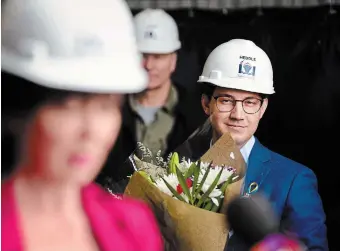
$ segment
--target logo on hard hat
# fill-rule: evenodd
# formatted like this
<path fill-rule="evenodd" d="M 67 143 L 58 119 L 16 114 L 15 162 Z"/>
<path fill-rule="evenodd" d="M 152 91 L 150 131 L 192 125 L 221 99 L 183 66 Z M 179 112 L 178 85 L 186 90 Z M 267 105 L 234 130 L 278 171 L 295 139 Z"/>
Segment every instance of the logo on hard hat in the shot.
<path fill-rule="evenodd" d="M 149 39 L 156 39 L 156 34 L 152 31 L 146 31 L 144 35 L 144 38 Z"/>
<path fill-rule="evenodd" d="M 243 60 L 243 61 L 240 62 L 239 67 L 238 73 L 244 75 L 249 76 L 253 76 L 254 78 L 255 74 L 256 67 L 252 65 L 252 64 L 248 62 Z"/>
<path fill-rule="evenodd" d="M 156 27 L 154 25 L 152 26 L 148 26 L 146 31 L 144 33 L 144 38 L 147 39 L 157 39 L 157 36 L 155 31 Z"/>
<path fill-rule="evenodd" d="M 256 61 L 256 58 L 247 56 L 240 56 L 240 59 L 247 60 Z"/>

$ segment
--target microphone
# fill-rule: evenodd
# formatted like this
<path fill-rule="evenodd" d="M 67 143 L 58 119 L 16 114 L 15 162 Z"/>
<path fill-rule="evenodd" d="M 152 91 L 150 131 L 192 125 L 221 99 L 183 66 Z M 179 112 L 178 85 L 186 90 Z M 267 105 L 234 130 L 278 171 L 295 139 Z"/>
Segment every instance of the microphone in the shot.
<path fill-rule="evenodd" d="M 233 230 L 235 235 L 237 235 L 240 241 L 245 243 L 250 249 L 250 251 L 299 251 L 306 250 L 300 242 L 279 232 L 279 219 L 275 214 L 269 201 L 259 194 L 255 194 L 250 197 L 239 197 L 230 202 L 226 211 L 227 218 L 229 225 Z"/>

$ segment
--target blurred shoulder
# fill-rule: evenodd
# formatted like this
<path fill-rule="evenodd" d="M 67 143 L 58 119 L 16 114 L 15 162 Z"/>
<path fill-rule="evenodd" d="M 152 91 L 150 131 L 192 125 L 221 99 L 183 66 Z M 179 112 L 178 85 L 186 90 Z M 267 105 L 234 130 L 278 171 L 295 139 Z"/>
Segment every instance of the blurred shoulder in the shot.
<path fill-rule="evenodd" d="M 119 196 L 115 196 L 102 188 L 98 185 L 93 183 L 86 188 L 87 201 L 91 203 L 95 202 L 97 211 L 92 213 L 105 215 L 107 221 L 114 222 L 119 222 L 119 225 L 123 225 L 129 229 L 130 241 L 134 240 L 136 245 L 143 248 L 143 250 L 158 251 L 163 249 L 163 242 L 157 222 L 153 212 L 145 202 L 138 200 Z"/>
<path fill-rule="evenodd" d="M 13 204 L 14 199 L 13 184 L 13 180 L 3 180 L 1 183 L 1 215 L 3 220 L 6 216 L 11 214 L 13 210 L 14 205 Z"/>

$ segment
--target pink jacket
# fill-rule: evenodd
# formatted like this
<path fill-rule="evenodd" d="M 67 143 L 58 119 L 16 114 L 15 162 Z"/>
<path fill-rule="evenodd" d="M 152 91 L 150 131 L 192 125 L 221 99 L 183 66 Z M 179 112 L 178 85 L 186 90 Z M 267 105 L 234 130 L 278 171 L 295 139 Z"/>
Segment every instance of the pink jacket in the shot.
<path fill-rule="evenodd" d="M 99 246 L 102 251 L 159 251 L 163 250 L 163 245 L 159 229 L 151 210 L 145 204 L 141 202 L 129 199 L 120 200 L 115 198 L 94 184 L 89 184 L 83 191 L 83 203 L 84 209 L 90 221 L 93 232 Z M 1 251 L 23 251 L 24 249 L 21 242 L 20 229 L 13 190 L 13 182 L 9 181 L 2 184 L 1 191 Z"/>

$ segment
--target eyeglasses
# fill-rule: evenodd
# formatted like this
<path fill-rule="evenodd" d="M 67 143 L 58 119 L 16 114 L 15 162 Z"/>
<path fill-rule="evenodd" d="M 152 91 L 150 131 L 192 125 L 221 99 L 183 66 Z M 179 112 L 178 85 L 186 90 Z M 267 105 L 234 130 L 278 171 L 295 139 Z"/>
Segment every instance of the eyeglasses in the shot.
<path fill-rule="evenodd" d="M 253 114 L 257 113 L 260 109 L 263 103 L 263 99 L 261 99 L 250 97 L 246 98 L 243 100 L 237 100 L 231 96 L 227 95 L 222 95 L 224 96 L 216 96 L 212 97 L 216 100 L 216 105 L 218 110 L 221 112 L 229 112 L 233 110 L 236 105 L 237 102 L 242 102 L 242 106 L 245 113 L 249 114 Z"/>

